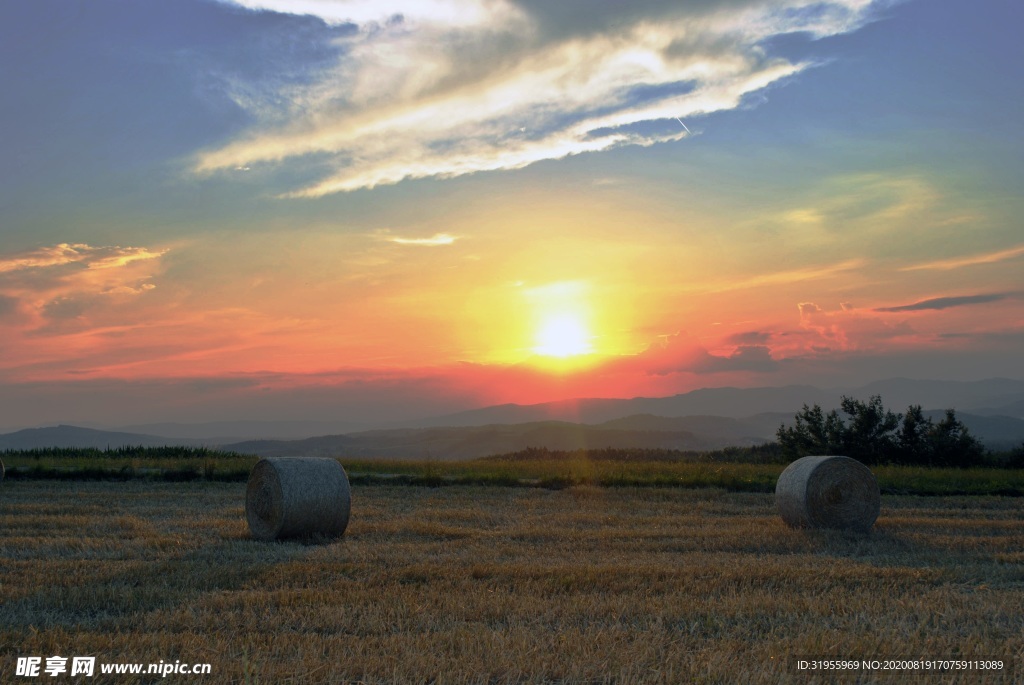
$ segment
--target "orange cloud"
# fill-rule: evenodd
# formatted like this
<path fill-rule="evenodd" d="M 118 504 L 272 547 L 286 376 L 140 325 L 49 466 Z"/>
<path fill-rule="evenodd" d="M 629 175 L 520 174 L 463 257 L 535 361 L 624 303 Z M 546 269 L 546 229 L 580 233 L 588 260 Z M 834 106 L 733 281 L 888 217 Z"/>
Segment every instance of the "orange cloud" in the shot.
<path fill-rule="evenodd" d="M 153 278 L 158 270 L 158 261 L 168 250 L 155 251 L 142 247 L 92 246 L 82 243 L 62 243 L 16 254 L 0 257 L 0 298 L 5 303 L 0 316 L 14 317 L 19 326 L 10 333 L 40 333 L 48 330 L 67 329 L 75 321 L 74 327 L 103 325 L 101 316 L 90 322 L 82 319 L 87 313 L 103 310 L 128 297 L 138 296 L 156 288 Z"/>
<path fill-rule="evenodd" d="M 846 305 L 835 311 L 827 311 L 812 302 L 802 302 L 797 305 L 800 317 L 800 325 L 804 330 L 815 334 L 807 347 L 820 349 L 822 345 L 838 347 L 843 350 L 853 350 L 876 349 L 881 345 L 896 338 L 911 336 L 916 333 L 906 321 L 890 323 L 880 317 Z"/>
<path fill-rule="evenodd" d="M 61 243 L 55 246 L 43 247 L 4 258 L 0 258 L 0 273 L 10 272 L 28 269 L 41 269 L 69 264 L 81 264 L 91 269 L 113 268 L 126 265 L 134 261 L 155 259 L 160 257 L 168 251 L 152 252 L 145 248 L 115 246 L 111 247 L 95 247 L 81 243 Z"/>

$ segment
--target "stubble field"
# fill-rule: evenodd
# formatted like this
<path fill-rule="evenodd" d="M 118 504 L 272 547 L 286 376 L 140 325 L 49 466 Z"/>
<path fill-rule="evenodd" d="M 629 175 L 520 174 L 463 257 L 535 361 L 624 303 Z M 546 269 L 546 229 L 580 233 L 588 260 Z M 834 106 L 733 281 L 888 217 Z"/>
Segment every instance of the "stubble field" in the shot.
<path fill-rule="evenodd" d="M 789 530 L 778 519 L 771 495 L 682 488 L 566 488 L 355 486 L 351 523 L 344 539 L 329 544 L 259 543 L 248 539 L 242 483 L 69 482 L 23 481 L 0 485 L 0 682 L 33 681 L 13 676 L 18 656 L 96 656 L 98 662 L 211 663 L 208 677 L 97 675 L 74 682 L 339 683 L 537 683 L 1016 682 L 1024 675 L 1024 507 L 1020 498 L 883 496 L 881 517 L 870 535 Z M 859 671 L 843 674 L 797 671 L 800 657 L 856 659 L 1002 659 L 1002 672 L 963 671 L 941 675 Z M 72 682 L 72 678 L 42 676 L 37 682 Z"/>

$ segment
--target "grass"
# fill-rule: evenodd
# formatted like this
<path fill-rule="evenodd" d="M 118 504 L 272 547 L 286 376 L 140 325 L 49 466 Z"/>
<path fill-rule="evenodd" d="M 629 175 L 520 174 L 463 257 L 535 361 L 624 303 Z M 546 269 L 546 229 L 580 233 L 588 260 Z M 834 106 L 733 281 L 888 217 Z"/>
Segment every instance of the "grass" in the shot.
<path fill-rule="evenodd" d="M 529 450 L 519 453 L 460 462 L 430 461 L 400 461 L 340 459 L 354 484 L 535 486 L 549 488 L 591 485 L 606 487 L 645 487 L 720 488 L 733 492 L 772 492 L 785 464 L 739 461 L 747 453 L 724 451 L 709 453 L 630 450 L 598 450 L 590 453 Z M 38 450 L 3 453 L 10 480 L 21 479 L 211 481 L 244 482 L 259 457 L 191 448 L 126 449 L 122 450 Z M 883 494 L 1024 496 L 1024 469 L 987 468 L 949 469 L 902 466 L 872 466 Z"/>
<path fill-rule="evenodd" d="M 978 673 L 927 677 L 919 682 L 1016 682 L 1024 661 L 1024 510 L 1014 498 L 885 496 L 879 521 L 870 535 L 788 529 L 781 522 L 767 493 L 730 493 L 720 488 L 593 487 L 542 488 L 354 486 L 351 524 L 344 539 L 330 544 L 260 543 L 249 540 L 243 517 L 244 485 L 236 483 L 22 481 L 0 485 L 0 682 L 12 682 L 16 655 L 95 655 L 102 661 L 212 663 L 214 673 L 201 681 L 224 683 L 644 683 L 915 682 L 907 673 L 809 676 L 795 672 L 796 657 L 998 657 L 1012 669 L 981 679 Z M 96 675 L 88 683 L 148 682 Z M 192 682 L 172 675 L 149 682 Z"/>
<path fill-rule="evenodd" d="M 123 447 L 106 450 L 91 448 L 51 448 L 24 450 L 10 450 L 0 453 L 0 457 L 8 471 L 7 477 L 14 479 L 53 479 L 86 480 L 107 479 L 111 480 L 156 479 L 175 481 L 199 480 L 245 481 L 252 467 L 259 459 L 255 456 L 202 448 L 180 447 Z"/>

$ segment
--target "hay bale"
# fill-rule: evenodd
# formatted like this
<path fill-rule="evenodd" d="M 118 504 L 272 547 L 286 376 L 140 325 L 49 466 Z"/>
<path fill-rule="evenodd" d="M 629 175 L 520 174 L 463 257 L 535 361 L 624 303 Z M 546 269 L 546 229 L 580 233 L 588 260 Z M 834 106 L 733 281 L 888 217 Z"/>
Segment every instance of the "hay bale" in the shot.
<path fill-rule="evenodd" d="M 854 459 L 843 456 L 807 456 L 793 462 L 780 475 L 775 491 L 777 508 L 783 520 L 792 527 L 829 528 L 854 530 L 866 532 L 872 527 L 880 512 L 880 494 L 876 479 L 868 468 Z"/>
<path fill-rule="evenodd" d="M 303 457 L 263 458 L 252 468 L 246 490 L 246 516 L 252 536 L 259 540 L 269 540 L 317 535 L 333 537 L 341 536 L 347 527 L 351 506 L 350 484 L 343 467 L 335 459 Z"/>

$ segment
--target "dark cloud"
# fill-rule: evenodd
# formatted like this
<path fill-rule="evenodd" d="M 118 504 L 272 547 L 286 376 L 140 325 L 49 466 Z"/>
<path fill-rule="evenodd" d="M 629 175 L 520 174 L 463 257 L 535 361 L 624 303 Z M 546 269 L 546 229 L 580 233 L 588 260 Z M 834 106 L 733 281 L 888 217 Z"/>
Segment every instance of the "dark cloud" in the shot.
<path fill-rule="evenodd" d="M 8 319 L 16 315 L 18 311 L 18 299 L 0 294 L 0 320 Z"/>
<path fill-rule="evenodd" d="M 732 354 L 727 357 L 714 355 L 706 351 L 685 371 L 701 374 L 740 371 L 769 372 L 778 369 L 778 363 L 771 355 L 771 351 L 768 347 L 760 345 L 738 346 Z"/>
<path fill-rule="evenodd" d="M 89 306 L 89 298 L 77 297 L 59 297 L 42 306 L 42 312 L 48 319 L 61 320 L 75 319 L 82 315 Z"/>
<path fill-rule="evenodd" d="M 726 339 L 728 343 L 740 346 L 747 345 L 764 345 L 771 339 L 772 334 L 768 332 L 758 331 L 750 331 L 733 334 Z"/>
<path fill-rule="evenodd" d="M 741 371 L 768 372 L 778 370 L 778 361 L 773 358 L 768 346 L 757 344 L 740 344 L 729 356 L 713 354 L 694 338 L 683 333 L 662 337 L 638 355 L 608 364 L 608 369 L 631 371 L 653 376 L 664 376 L 678 373 L 705 374 L 725 373 Z"/>
<path fill-rule="evenodd" d="M 535 19 L 544 35 L 549 38 L 562 38 L 604 32 L 642 20 L 655 22 L 683 15 L 698 17 L 714 11 L 744 9 L 758 3 L 748 0 L 699 0 L 695 2 L 680 3 L 661 0 L 639 0 L 626 2 L 612 0 L 515 0 L 515 4 Z"/>
<path fill-rule="evenodd" d="M 897 312 L 931 310 L 940 310 L 954 307 L 988 303 L 1003 300 L 1010 297 L 1011 293 L 995 293 L 976 295 L 933 298 L 906 305 L 888 307 L 874 308 L 875 312 Z"/>

